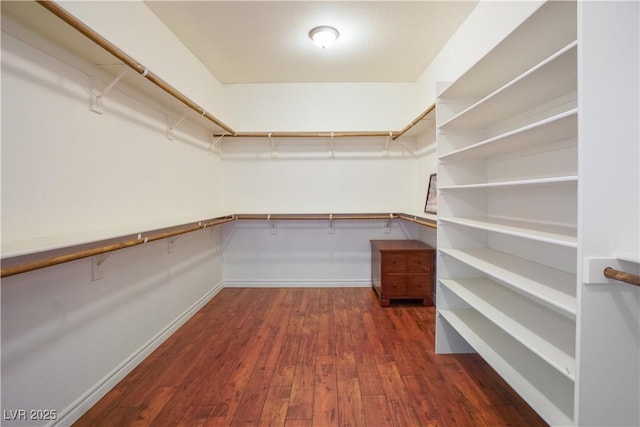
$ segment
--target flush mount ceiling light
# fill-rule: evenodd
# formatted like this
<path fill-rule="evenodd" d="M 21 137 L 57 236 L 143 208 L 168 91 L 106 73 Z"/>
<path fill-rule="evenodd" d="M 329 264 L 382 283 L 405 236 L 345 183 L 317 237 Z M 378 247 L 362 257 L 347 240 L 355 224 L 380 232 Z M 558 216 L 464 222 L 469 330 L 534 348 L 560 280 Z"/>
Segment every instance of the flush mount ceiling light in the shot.
<path fill-rule="evenodd" d="M 334 41 L 338 39 L 339 35 L 338 30 L 333 27 L 327 26 L 320 26 L 314 28 L 309 32 L 309 36 L 311 40 L 313 40 L 316 45 L 321 48 L 324 49 L 330 46 Z"/>

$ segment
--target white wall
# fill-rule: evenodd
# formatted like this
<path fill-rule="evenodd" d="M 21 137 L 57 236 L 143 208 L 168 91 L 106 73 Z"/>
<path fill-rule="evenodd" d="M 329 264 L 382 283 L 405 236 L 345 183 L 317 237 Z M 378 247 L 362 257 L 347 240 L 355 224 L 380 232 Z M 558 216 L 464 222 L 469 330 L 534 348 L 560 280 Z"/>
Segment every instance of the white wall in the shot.
<path fill-rule="evenodd" d="M 166 112 L 143 102 L 144 98 L 121 86 L 112 90 L 104 101 L 105 114 L 97 114 L 89 110 L 90 78 L 85 74 L 3 32 L 2 41 L 2 231 L 3 251 L 5 256 L 21 241 L 53 235 L 66 244 L 81 243 L 85 235 L 99 238 L 138 232 L 148 229 L 194 221 L 226 214 L 221 183 L 222 164 L 219 158 L 207 154 L 208 132 L 185 121 L 172 142 L 166 138 Z"/>
<path fill-rule="evenodd" d="M 415 83 L 290 83 L 288 84 L 238 84 L 224 86 L 229 102 L 227 107 L 233 122 L 239 124 L 239 130 L 249 132 L 306 131 L 397 131 L 402 129 L 415 117 L 412 112 L 421 106 L 416 104 Z"/>
<path fill-rule="evenodd" d="M 606 265 L 640 275 L 640 206 L 640 129 L 637 121 L 640 116 L 640 4 L 636 2 L 579 2 L 579 16 L 579 106 L 580 182 L 578 231 L 579 241 L 579 267 L 578 308 L 578 367 L 576 424 L 583 426 L 640 426 L 640 288 L 607 279 L 601 274 L 602 283 L 583 284 L 590 258 L 610 259 Z M 614 255 L 618 252 L 630 254 L 637 262 L 614 263 Z"/>
<path fill-rule="evenodd" d="M 395 219 L 387 229 L 388 220 L 364 220 L 334 221 L 332 231 L 328 221 L 240 221 L 224 225 L 224 286 L 338 286 L 371 286 L 370 239 L 418 239 L 420 226 Z"/>
<path fill-rule="evenodd" d="M 227 198 L 236 213 L 343 213 L 402 212 L 413 195 L 414 181 L 413 161 L 409 160 L 386 159 L 378 160 L 275 160 L 259 161 L 224 161 L 224 178 L 228 193 Z"/>

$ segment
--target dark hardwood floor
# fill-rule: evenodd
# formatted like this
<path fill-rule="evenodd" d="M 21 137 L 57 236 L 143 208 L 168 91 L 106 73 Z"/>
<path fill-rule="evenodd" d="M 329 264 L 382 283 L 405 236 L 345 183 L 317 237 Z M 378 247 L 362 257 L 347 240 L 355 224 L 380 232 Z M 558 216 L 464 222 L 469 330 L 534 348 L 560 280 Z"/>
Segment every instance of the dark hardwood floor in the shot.
<path fill-rule="evenodd" d="M 547 426 L 478 355 L 434 355 L 435 309 L 411 303 L 399 303 L 382 309 L 372 288 L 248 289 L 227 288 L 222 291 L 136 368 L 77 422 L 75 426 L 236 426 L 244 425 L 299 426 Z"/>

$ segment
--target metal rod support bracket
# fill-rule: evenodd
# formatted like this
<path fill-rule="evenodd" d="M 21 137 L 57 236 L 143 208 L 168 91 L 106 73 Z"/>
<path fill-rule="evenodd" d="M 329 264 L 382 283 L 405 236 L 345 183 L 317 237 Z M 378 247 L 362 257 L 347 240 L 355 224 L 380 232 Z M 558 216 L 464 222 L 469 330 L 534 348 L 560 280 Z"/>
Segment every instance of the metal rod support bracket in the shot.
<path fill-rule="evenodd" d="M 384 156 L 387 157 L 389 156 L 389 147 L 391 139 L 394 133 L 390 132 L 389 133 L 386 140 L 384 151 Z"/>
<path fill-rule="evenodd" d="M 332 131 L 330 135 L 330 139 L 331 157 L 334 158 L 335 158 L 335 153 L 334 136 L 334 132 Z"/>
<path fill-rule="evenodd" d="M 168 126 L 167 133 L 167 137 L 170 141 L 174 139 L 174 129 L 187 117 L 187 113 L 185 112 L 176 122 L 172 124 L 169 121 Z"/>
<path fill-rule="evenodd" d="M 98 255 L 92 257 L 92 281 L 94 281 L 102 279 L 104 274 L 103 265 L 105 261 L 111 253 L 106 253 Z"/>
<path fill-rule="evenodd" d="M 100 84 L 98 76 L 92 76 L 91 101 L 91 111 L 95 112 L 99 114 L 103 114 L 103 99 L 111 90 L 124 76 L 129 70 L 128 68 L 124 68 L 119 75 L 114 78 L 101 92 L 96 89 L 99 84 Z"/>
<path fill-rule="evenodd" d="M 225 135 L 220 135 L 216 137 L 216 135 L 212 134 L 212 140 L 209 145 L 208 150 L 208 154 L 213 155 L 211 154 L 216 154 L 220 155 L 221 153 L 219 146 L 222 142 L 223 139 Z"/>
<path fill-rule="evenodd" d="M 175 243 L 178 239 L 181 236 L 177 235 L 179 236 L 175 236 L 168 239 L 168 253 L 173 253 L 175 248 Z"/>
<path fill-rule="evenodd" d="M 386 225 L 384 230 L 384 234 L 390 234 L 391 232 L 391 224 L 394 217 L 394 214 L 392 213 L 389 214 L 389 219 L 387 220 Z"/>
<path fill-rule="evenodd" d="M 267 217 L 268 222 L 269 220 L 270 228 L 270 234 L 273 235 L 277 234 L 277 232 L 276 221 L 271 219 L 271 214 L 268 214 Z"/>
<path fill-rule="evenodd" d="M 271 156 L 272 158 L 277 157 L 277 150 L 275 142 L 272 136 L 272 133 L 269 133 L 268 136 L 271 146 Z"/>

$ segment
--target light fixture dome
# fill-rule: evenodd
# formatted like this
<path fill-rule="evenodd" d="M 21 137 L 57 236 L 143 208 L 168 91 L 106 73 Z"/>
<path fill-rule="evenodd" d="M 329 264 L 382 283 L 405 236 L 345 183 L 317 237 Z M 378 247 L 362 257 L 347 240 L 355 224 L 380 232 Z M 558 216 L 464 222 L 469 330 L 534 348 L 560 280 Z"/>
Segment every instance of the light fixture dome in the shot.
<path fill-rule="evenodd" d="M 309 36 L 311 40 L 313 40 L 316 45 L 321 48 L 324 49 L 330 46 L 334 41 L 338 39 L 339 33 L 337 29 L 333 27 L 329 26 L 318 26 L 309 31 Z"/>

